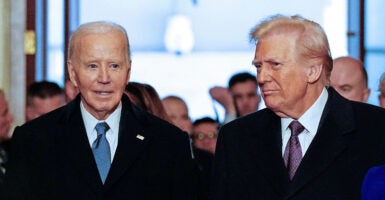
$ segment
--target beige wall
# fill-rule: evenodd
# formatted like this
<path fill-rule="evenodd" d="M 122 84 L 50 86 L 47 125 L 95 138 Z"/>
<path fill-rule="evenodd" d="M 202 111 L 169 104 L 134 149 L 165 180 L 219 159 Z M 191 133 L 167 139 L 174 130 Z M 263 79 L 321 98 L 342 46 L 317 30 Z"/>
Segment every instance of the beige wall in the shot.
<path fill-rule="evenodd" d="M 0 11 L 1 15 L 0 22 L 0 88 L 2 88 L 5 92 L 7 94 L 9 93 L 10 81 L 10 73 L 9 69 L 10 63 L 10 53 L 9 49 L 10 43 L 9 44 L 10 34 L 10 29 L 9 24 L 10 20 L 10 14 L 9 10 L 10 8 L 9 4 L 9 0 L 0 0 Z"/>
<path fill-rule="evenodd" d="M 0 54 L 0 87 L 5 91 L 9 104 L 11 112 L 14 116 L 14 125 L 20 125 L 25 122 L 25 67 L 24 44 L 25 16 L 25 0 L 0 0 Z"/>

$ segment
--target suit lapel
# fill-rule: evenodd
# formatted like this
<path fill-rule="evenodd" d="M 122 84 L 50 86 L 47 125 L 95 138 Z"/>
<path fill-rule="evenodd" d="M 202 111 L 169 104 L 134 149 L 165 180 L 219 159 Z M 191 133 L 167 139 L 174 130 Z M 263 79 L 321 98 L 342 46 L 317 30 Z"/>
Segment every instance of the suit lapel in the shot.
<path fill-rule="evenodd" d="M 290 188 L 289 197 L 297 192 L 305 185 L 325 171 L 342 152 L 346 149 L 351 133 L 354 128 L 354 123 L 351 119 L 353 112 L 348 102 L 337 95 L 334 90 L 329 90 L 329 99 L 325 107 L 317 133 L 305 155 L 297 171 Z"/>
<path fill-rule="evenodd" d="M 276 192 L 281 194 L 283 197 L 286 192 L 289 184 L 289 179 L 287 171 L 283 161 L 281 149 L 282 149 L 282 144 L 281 127 L 280 118 L 271 111 L 267 110 L 266 116 L 262 117 L 262 120 L 258 122 L 258 126 L 263 126 L 256 130 L 264 130 L 261 132 L 256 134 L 256 137 L 251 141 L 249 149 L 253 149 L 253 157 L 250 159 L 255 161 L 257 165 L 257 170 L 261 171 L 261 174 L 265 174 L 265 177 L 269 180 L 271 185 L 275 188 Z M 255 122 L 253 125 L 249 125 L 249 127 L 256 127 Z M 249 131 L 255 132 L 254 129 Z"/>
<path fill-rule="evenodd" d="M 63 123 L 64 134 L 61 135 L 56 139 L 60 156 L 69 163 L 68 167 L 75 171 L 75 176 L 95 193 L 99 193 L 103 190 L 108 190 L 130 167 L 145 148 L 147 144 L 152 138 L 151 132 L 146 130 L 150 123 L 145 114 L 133 107 L 127 98 L 123 95 L 122 102 L 122 112 L 120 121 L 118 146 L 106 181 L 104 185 L 102 184 L 93 154 L 89 143 L 80 109 L 80 95 L 77 99 L 67 105 L 66 112 Z"/>
<path fill-rule="evenodd" d="M 138 111 L 137 108 L 131 107 L 129 100 L 124 97 L 122 100 L 122 112 L 120 122 L 119 135 L 118 146 L 107 178 L 104 189 L 107 190 L 112 186 L 114 182 L 118 181 L 121 176 L 130 168 L 137 158 L 145 148 L 149 141 L 151 140 L 152 136 L 149 131 L 146 131 L 146 123 L 148 123 L 146 117 L 143 113 Z"/>
<path fill-rule="evenodd" d="M 77 100 L 73 101 L 67 107 L 69 111 L 66 120 L 65 125 L 66 133 L 63 137 L 67 138 L 58 138 L 59 141 L 64 141 L 66 147 L 66 151 L 61 155 L 67 155 L 62 159 L 68 159 L 69 165 L 74 168 L 75 174 L 79 180 L 87 185 L 95 192 L 100 191 L 102 185 L 97 168 L 89 142 L 87 136 L 83 120 L 81 116 L 80 107 L 80 96 L 78 96 Z"/>

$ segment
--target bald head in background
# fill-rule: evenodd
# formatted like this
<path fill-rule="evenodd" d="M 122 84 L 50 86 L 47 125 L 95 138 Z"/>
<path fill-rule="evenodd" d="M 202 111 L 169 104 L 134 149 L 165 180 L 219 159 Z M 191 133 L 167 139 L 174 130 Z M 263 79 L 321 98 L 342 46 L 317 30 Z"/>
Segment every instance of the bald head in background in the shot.
<path fill-rule="evenodd" d="M 350 100 L 362 102 L 366 102 L 368 98 L 370 93 L 370 89 L 368 87 L 368 83 L 367 73 L 361 61 L 351 57 L 346 56 L 340 57 L 333 60 L 333 69 L 331 73 L 330 82 L 331 80 L 331 86 L 336 89 L 337 92 L 344 97 Z"/>
<path fill-rule="evenodd" d="M 172 96 L 172 95 L 166 97 L 162 99 L 162 103 L 167 114 L 170 120 L 170 122 L 182 130 L 186 132 L 191 136 L 192 128 L 192 122 L 188 112 L 188 108 L 186 102 L 181 98 L 177 96 Z"/>

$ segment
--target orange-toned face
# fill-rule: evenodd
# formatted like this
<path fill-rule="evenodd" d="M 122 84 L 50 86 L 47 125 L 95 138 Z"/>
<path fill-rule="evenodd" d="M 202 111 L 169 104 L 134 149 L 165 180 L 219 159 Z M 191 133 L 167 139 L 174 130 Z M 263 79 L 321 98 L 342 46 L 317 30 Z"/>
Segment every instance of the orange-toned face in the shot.
<path fill-rule="evenodd" d="M 116 108 L 120 103 L 125 87 L 128 82 L 130 73 L 130 62 L 127 54 L 128 46 L 124 34 L 118 31 L 112 31 L 112 32 L 84 35 L 79 39 L 74 51 L 72 58 L 68 61 L 68 69 L 72 83 L 79 89 L 81 95 L 81 99 L 87 111 L 91 113 L 96 118 L 100 120 L 106 119 Z"/>
<path fill-rule="evenodd" d="M 296 39 L 291 35 L 278 34 L 270 36 L 258 42 L 253 63 L 257 69 L 257 79 L 266 107 L 269 108 L 281 117 L 289 117 L 296 118 L 303 114 L 310 105 L 315 101 L 316 97 L 309 97 L 310 95 L 314 95 L 314 93 L 309 93 L 309 76 L 312 72 L 310 71 L 310 64 L 305 59 L 300 56 L 296 47 Z"/>

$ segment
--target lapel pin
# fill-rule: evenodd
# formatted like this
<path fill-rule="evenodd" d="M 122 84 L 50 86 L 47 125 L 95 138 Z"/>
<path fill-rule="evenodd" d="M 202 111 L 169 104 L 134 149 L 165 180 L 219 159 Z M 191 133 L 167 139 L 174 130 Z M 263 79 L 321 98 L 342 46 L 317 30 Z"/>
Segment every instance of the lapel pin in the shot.
<path fill-rule="evenodd" d="M 139 134 L 135 136 L 137 137 L 135 138 L 141 139 L 139 140 L 144 140 L 144 136 L 143 136 Z"/>

